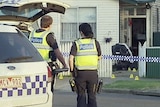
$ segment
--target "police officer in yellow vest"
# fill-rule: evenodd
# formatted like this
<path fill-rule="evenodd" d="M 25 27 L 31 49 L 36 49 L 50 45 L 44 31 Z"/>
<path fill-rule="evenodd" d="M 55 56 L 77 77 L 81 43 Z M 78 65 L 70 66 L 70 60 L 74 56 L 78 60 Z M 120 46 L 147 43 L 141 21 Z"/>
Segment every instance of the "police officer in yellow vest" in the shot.
<path fill-rule="evenodd" d="M 93 33 L 91 27 L 88 23 L 82 23 L 79 27 L 80 35 L 81 33 L 82 38 L 75 41 L 72 46 L 71 49 L 69 58 L 69 62 L 70 70 L 72 74 L 78 74 L 75 76 L 76 75 L 72 75 L 74 76 L 77 89 L 77 107 L 97 107 L 96 96 L 96 86 L 98 82 L 98 75 L 97 71 L 98 67 L 98 62 L 101 57 L 101 50 L 99 42 L 97 40 L 93 39 Z M 87 91 L 87 96 L 86 94 Z"/>
<path fill-rule="evenodd" d="M 67 68 L 67 66 L 63 57 L 62 53 L 60 51 L 53 32 L 50 32 L 51 24 L 52 26 L 53 21 L 52 17 L 51 17 L 48 15 L 44 15 L 41 19 L 40 24 L 41 28 L 33 31 L 30 34 L 29 39 L 38 50 L 45 61 L 46 60 L 52 67 L 52 62 L 55 62 L 58 57 L 58 60 L 62 63 L 63 67 L 63 68 Z M 55 75 L 53 75 L 53 80 L 52 84 L 53 86 L 54 82 Z M 51 88 L 52 92 L 53 92 L 53 87 Z"/>

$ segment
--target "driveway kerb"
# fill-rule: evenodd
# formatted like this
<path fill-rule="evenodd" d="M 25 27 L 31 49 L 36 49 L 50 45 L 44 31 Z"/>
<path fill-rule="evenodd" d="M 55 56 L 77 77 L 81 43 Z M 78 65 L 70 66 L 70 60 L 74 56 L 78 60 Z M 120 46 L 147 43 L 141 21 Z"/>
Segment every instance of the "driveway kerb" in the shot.
<path fill-rule="evenodd" d="M 156 91 L 151 91 L 153 90 L 149 91 L 141 91 L 137 90 L 123 89 L 111 89 L 107 88 L 109 89 L 102 89 L 102 92 L 111 93 L 115 93 L 128 94 L 138 95 L 149 96 L 153 96 L 160 97 L 160 92 Z"/>

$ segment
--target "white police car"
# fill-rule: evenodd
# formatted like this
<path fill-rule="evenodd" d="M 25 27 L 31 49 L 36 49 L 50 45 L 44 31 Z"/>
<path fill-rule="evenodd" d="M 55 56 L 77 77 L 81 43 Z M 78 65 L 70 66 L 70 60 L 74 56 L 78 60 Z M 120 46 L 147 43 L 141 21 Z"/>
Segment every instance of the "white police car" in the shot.
<path fill-rule="evenodd" d="M 51 0 L 48 2 L 45 0 L 15 0 L 19 2 L 8 2 L 6 5 L 6 0 L 1 0 L 0 7 L 0 107 L 52 107 L 52 102 L 51 82 L 49 81 L 51 78 L 51 71 L 47 63 L 42 58 L 38 52 L 28 39 L 24 34 L 19 28 L 23 29 L 23 26 L 19 26 L 20 24 L 25 23 L 31 23 L 47 13 L 52 12 L 64 13 L 67 5 Z M 2 2 L 5 1 L 5 3 Z"/>

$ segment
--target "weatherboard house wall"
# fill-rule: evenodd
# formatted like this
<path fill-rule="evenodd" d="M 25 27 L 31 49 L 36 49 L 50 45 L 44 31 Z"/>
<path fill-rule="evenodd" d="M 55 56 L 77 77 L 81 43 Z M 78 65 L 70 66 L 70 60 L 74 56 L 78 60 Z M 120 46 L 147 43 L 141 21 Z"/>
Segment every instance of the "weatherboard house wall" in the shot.
<path fill-rule="evenodd" d="M 155 32 L 160 32 L 160 0 L 156 0 L 154 4 L 153 2 L 151 5 L 151 9 L 152 21 L 153 25 L 152 23 L 153 27 L 152 25 L 152 31 Z"/>

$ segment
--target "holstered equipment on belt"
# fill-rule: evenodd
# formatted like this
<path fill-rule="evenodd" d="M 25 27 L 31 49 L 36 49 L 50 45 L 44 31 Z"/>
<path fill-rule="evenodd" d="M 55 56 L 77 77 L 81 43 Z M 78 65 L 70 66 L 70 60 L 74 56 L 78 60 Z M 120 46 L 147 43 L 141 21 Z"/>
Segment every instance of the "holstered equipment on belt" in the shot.
<path fill-rule="evenodd" d="M 97 85 L 97 92 L 98 94 L 102 91 L 103 81 L 104 80 L 100 79 Z"/>
<path fill-rule="evenodd" d="M 75 80 L 73 78 L 69 80 L 69 82 L 72 92 L 76 92 L 77 90 L 75 82 Z"/>

